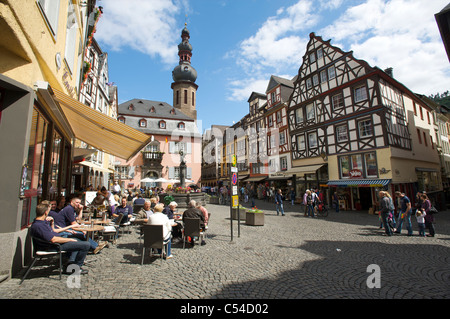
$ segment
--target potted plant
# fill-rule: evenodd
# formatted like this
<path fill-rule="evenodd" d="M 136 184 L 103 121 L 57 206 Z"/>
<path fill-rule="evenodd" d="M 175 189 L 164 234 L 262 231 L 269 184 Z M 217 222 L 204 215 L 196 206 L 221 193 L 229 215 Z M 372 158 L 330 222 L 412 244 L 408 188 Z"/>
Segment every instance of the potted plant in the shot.
<path fill-rule="evenodd" d="M 264 224 L 264 213 L 262 210 L 258 209 L 256 207 L 251 209 L 246 210 L 246 223 L 247 225 L 258 226 L 263 226 Z"/>

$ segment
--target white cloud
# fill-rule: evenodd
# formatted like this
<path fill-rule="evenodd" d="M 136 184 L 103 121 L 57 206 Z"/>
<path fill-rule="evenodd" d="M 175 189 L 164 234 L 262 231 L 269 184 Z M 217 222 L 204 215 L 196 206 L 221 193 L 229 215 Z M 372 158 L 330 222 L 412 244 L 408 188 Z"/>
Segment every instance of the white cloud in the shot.
<path fill-rule="evenodd" d="M 268 18 L 262 25 L 254 35 L 246 39 L 241 42 L 237 51 L 227 53 L 225 57 L 231 57 L 235 58 L 236 64 L 246 73 L 246 78 L 230 82 L 230 93 L 229 100 L 246 101 L 253 91 L 257 92 L 264 93 L 268 83 L 271 74 L 277 75 L 283 72 L 290 72 L 298 70 L 306 45 L 309 40 L 303 31 L 307 30 L 317 23 L 318 16 L 313 11 L 313 2 L 309 0 L 302 0 L 288 8 L 282 7 L 277 10 L 276 15 Z M 310 33 L 306 31 L 306 35 Z"/>
<path fill-rule="evenodd" d="M 179 39 L 179 27 L 176 23 L 175 15 L 179 13 L 179 1 L 165 0 L 136 0 L 128 1 L 125 6 L 123 0 L 108 0 L 101 4 L 104 8 L 104 13 L 100 19 L 95 38 L 99 41 L 106 44 L 113 50 L 120 50 L 128 47 L 154 57 L 160 57 L 165 64 L 172 65 L 177 61 L 177 39 Z M 187 2 L 183 1 L 184 6 L 187 7 Z"/>
<path fill-rule="evenodd" d="M 355 58 L 367 61 L 371 65 L 382 69 L 394 67 L 394 77 L 414 92 L 427 94 L 447 91 L 450 80 L 450 68 L 434 16 L 438 12 L 446 5 L 447 0 L 424 1 L 420 0 L 367 0 L 355 2 L 339 0 L 322 0 L 318 1 L 300 0 L 291 7 L 281 7 L 276 11 L 276 15 L 268 18 L 254 34 L 240 42 L 238 50 L 228 55 L 234 58 L 238 67 L 242 69 L 243 75 L 239 80 L 231 82 L 229 87 L 230 95 L 227 99 L 246 101 L 252 91 L 265 92 L 261 89 L 267 84 L 270 78 L 267 74 L 291 73 L 297 71 L 302 62 L 310 32 L 316 31 L 315 34 L 331 40 L 332 45 L 339 47 L 345 51 L 353 50 Z"/>
<path fill-rule="evenodd" d="M 291 59 L 296 56 L 302 56 L 301 52 L 304 48 L 307 42 L 304 37 L 299 36 L 299 31 L 307 29 L 316 23 L 317 17 L 312 11 L 312 1 L 300 1 L 293 6 L 286 8 L 280 8 L 277 12 L 277 16 L 269 17 L 266 21 L 256 33 L 256 34 L 242 41 L 240 45 L 239 60 L 243 65 L 257 65 L 256 71 L 259 66 L 276 68 L 275 69 L 281 71 L 281 67 L 287 68 L 299 62 Z M 253 72 L 256 70 L 249 67 L 248 72 Z"/>
<path fill-rule="evenodd" d="M 265 76 L 261 78 L 250 78 L 239 80 L 233 80 L 229 82 L 231 94 L 227 99 L 233 101 L 247 101 L 250 96 L 252 92 L 262 93 L 264 94 L 268 85 L 268 81 L 269 77 Z"/>
<path fill-rule="evenodd" d="M 450 72 L 444 49 L 434 17 L 435 13 L 440 11 L 445 4 L 445 1 L 401 0 L 368 0 L 358 6 L 350 7 L 330 25 L 322 29 L 319 33 L 326 38 L 331 38 L 333 45 L 338 46 L 345 50 L 353 50 L 356 58 L 365 60 L 372 66 L 377 66 L 381 68 L 394 67 L 394 77 L 415 92 L 427 94 L 446 91 L 450 82 Z"/>

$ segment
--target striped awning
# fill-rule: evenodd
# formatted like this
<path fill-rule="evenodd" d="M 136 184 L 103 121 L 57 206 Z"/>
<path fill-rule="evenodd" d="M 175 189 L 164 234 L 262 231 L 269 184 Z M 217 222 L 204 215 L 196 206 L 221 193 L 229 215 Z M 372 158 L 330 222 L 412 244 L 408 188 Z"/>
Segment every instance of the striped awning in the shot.
<path fill-rule="evenodd" d="M 332 186 L 351 187 L 383 187 L 391 183 L 391 179 L 349 179 L 347 180 L 340 180 L 328 181 L 328 186 Z"/>
<path fill-rule="evenodd" d="M 54 100 L 58 102 L 76 138 L 100 150 L 118 157 L 128 160 L 136 154 L 151 141 L 151 137 L 100 112 L 72 98 L 66 94 L 51 87 L 51 92 L 53 96 Z"/>

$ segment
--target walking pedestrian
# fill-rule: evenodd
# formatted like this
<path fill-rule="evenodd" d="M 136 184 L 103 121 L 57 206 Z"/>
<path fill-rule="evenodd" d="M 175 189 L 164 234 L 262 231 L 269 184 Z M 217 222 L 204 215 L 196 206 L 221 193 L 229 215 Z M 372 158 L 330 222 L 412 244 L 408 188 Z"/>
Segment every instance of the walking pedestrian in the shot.
<path fill-rule="evenodd" d="M 390 208 L 390 197 L 387 196 L 387 192 L 381 191 L 379 192 L 380 204 L 380 211 L 379 213 L 385 229 L 385 234 L 388 236 L 392 236 L 392 232 L 388 222 L 388 217 L 390 213 L 391 209 Z"/>
<path fill-rule="evenodd" d="M 307 215 L 307 198 L 309 190 L 307 189 L 304 194 L 303 197 L 304 213 L 305 218 Z"/>
<path fill-rule="evenodd" d="M 429 230 L 429 234 L 425 236 L 430 237 L 434 237 L 435 235 L 434 220 L 435 222 L 433 214 L 430 213 L 431 206 L 432 206 L 430 201 L 426 194 L 422 194 L 421 197 L 422 201 L 422 205 L 421 210 L 425 212 L 426 214 L 424 220 L 425 218 L 425 227 Z"/>
<path fill-rule="evenodd" d="M 280 210 L 283 217 L 284 215 L 283 202 L 283 198 L 281 189 L 278 189 L 276 196 L 275 194 L 275 199 L 277 215 L 278 216 L 280 212 Z"/>
<path fill-rule="evenodd" d="M 416 209 L 416 217 L 419 229 L 419 236 L 423 237 L 427 236 L 425 234 L 425 227 L 426 229 L 425 222 L 426 212 L 418 209 L 417 211 Z"/>
<path fill-rule="evenodd" d="M 339 213 L 339 198 L 336 191 L 335 193 L 334 191 L 333 198 L 333 205 L 335 208 L 335 212 L 338 213 Z"/>
<path fill-rule="evenodd" d="M 411 237 L 413 233 L 412 229 L 411 216 L 412 211 L 411 206 L 411 202 L 409 198 L 403 193 L 402 193 L 398 191 L 395 193 L 396 197 L 400 198 L 400 212 L 398 216 L 397 225 L 395 232 L 396 233 L 400 234 L 402 229 L 403 222 L 405 221 L 406 223 L 406 227 L 408 232 L 407 235 Z"/>
<path fill-rule="evenodd" d="M 291 205 L 294 206 L 295 199 L 296 195 L 296 193 L 294 189 L 295 188 L 291 188 L 290 195 Z"/>
<path fill-rule="evenodd" d="M 314 201 L 311 191 L 307 190 L 306 203 L 306 214 L 309 218 L 310 217 L 314 218 L 314 212 L 313 199 Z"/>

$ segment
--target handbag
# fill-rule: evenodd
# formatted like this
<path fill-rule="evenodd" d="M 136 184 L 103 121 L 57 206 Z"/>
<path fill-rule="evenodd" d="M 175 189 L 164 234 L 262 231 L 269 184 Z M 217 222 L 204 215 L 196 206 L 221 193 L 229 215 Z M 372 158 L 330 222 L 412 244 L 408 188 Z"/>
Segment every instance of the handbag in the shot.
<path fill-rule="evenodd" d="M 438 214 L 439 211 L 433 206 L 432 206 L 429 211 L 430 214 L 433 215 Z"/>

